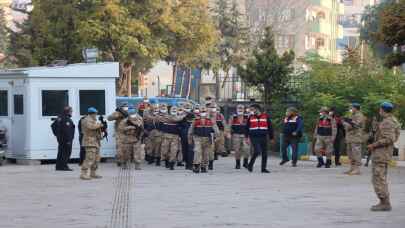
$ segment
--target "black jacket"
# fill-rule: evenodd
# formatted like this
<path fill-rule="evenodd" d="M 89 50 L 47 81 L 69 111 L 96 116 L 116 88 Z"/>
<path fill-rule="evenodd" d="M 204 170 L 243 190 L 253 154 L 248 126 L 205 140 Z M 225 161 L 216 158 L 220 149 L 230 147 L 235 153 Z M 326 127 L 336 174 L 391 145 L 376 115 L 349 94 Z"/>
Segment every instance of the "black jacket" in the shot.
<path fill-rule="evenodd" d="M 56 127 L 55 125 L 56 130 L 55 128 L 57 134 L 56 135 L 59 144 L 60 143 L 72 143 L 72 142 L 74 138 L 75 130 L 75 126 L 70 116 L 66 115 L 60 115 L 55 121 Z"/>

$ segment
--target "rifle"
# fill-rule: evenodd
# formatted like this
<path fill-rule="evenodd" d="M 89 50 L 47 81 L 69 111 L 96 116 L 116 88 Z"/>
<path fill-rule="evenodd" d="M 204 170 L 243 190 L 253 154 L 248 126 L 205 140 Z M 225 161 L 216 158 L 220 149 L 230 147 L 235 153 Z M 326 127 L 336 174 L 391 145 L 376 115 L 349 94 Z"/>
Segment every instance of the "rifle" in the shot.
<path fill-rule="evenodd" d="M 129 126 L 133 126 L 136 127 L 136 138 L 139 140 L 137 141 L 141 140 L 142 130 L 143 129 L 139 126 L 134 124 L 128 119 L 127 118 L 127 123 Z"/>
<path fill-rule="evenodd" d="M 122 110 L 121 108 L 117 108 L 116 111 L 120 113 L 125 117 L 123 118 L 127 118 L 128 116 L 128 112 Z"/>
<path fill-rule="evenodd" d="M 99 121 L 103 124 L 103 128 L 102 126 L 101 130 L 103 134 L 103 139 L 105 138 L 108 143 L 108 126 L 107 122 L 101 114 L 99 117 Z"/>
<path fill-rule="evenodd" d="M 376 133 L 373 129 L 370 133 L 370 135 L 367 141 L 367 145 L 369 145 L 373 143 L 374 143 L 375 139 L 375 133 Z M 365 167 L 368 167 L 371 157 L 372 153 L 372 151 L 368 150 L 367 157 L 365 165 Z"/>

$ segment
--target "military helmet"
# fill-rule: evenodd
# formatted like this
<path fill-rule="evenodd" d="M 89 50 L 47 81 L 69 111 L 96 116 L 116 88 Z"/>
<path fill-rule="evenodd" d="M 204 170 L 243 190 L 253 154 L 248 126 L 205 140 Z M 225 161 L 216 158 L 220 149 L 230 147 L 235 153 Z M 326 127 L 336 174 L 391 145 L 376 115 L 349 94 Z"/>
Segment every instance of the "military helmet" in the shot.
<path fill-rule="evenodd" d="M 390 112 L 394 109 L 394 105 L 390 102 L 386 101 L 382 103 L 381 103 L 380 107 L 386 112 Z"/>

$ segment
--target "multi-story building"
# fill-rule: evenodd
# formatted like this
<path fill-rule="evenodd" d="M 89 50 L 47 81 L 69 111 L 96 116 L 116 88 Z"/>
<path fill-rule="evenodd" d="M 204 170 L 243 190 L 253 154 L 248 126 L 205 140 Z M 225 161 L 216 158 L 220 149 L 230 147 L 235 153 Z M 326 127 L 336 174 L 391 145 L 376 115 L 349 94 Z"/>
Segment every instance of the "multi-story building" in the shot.
<path fill-rule="evenodd" d="M 338 40 L 338 51 L 344 53 L 348 47 L 350 49 L 355 49 L 361 46 L 360 39 L 360 35 L 361 21 L 365 8 L 369 6 L 372 6 L 379 3 L 379 0 L 343 0 L 344 8 L 344 15 L 341 16 L 340 22 L 343 27 L 344 35 L 342 39 Z"/>
<path fill-rule="evenodd" d="M 277 50 L 281 53 L 287 50 L 293 50 L 298 58 L 304 57 L 308 53 L 315 52 L 325 59 L 331 62 L 341 62 L 341 57 L 337 50 L 337 40 L 343 38 L 343 27 L 338 23 L 340 15 L 343 15 L 344 9 L 341 0 L 246 0 L 246 13 L 248 18 L 248 22 L 252 30 L 252 34 L 259 38 L 265 27 L 271 26 L 275 35 L 275 42 Z"/>

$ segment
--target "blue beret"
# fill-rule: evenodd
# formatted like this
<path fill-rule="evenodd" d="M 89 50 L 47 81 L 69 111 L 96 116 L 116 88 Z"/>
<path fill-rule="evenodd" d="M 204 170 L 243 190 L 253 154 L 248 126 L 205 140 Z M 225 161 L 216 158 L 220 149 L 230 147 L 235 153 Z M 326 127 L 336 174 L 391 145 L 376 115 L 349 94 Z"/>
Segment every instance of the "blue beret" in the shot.
<path fill-rule="evenodd" d="M 394 107 L 394 105 L 390 102 L 383 102 L 380 107 L 384 110 L 387 111 L 391 111 Z"/>
<path fill-rule="evenodd" d="M 359 103 L 353 102 L 352 105 L 352 107 L 357 108 L 359 109 L 361 106 Z"/>
<path fill-rule="evenodd" d="M 88 108 L 87 112 L 90 114 L 98 113 L 97 109 L 93 107 L 89 107 L 91 108 Z"/>

